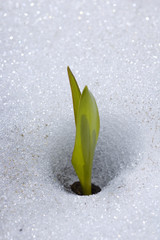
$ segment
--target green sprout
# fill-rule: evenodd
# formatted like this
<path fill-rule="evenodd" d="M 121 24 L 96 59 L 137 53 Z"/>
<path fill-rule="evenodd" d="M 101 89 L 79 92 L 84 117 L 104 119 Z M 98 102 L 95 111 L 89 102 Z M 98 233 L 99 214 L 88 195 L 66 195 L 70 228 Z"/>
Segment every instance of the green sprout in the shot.
<path fill-rule="evenodd" d="M 95 149 L 99 134 L 100 122 L 98 110 L 96 102 L 92 94 L 89 90 L 87 86 L 83 89 L 82 95 L 78 85 L 74 76 L 71 71 L 69 67 L 67 67 L 68 74 L 72 95 L 73 104 L 76 130 L 75 144 L 72 156 L 72 164 L 79 179 L 82 189 L 83 195 L 91 195 L 91 184 L 92 166 L 94 154 Z"/>

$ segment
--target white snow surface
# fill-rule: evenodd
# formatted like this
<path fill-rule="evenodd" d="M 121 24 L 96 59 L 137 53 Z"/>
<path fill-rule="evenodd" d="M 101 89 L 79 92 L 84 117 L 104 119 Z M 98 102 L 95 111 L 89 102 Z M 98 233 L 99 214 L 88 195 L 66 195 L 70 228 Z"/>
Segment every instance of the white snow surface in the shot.
<path fill-rule="evenodd" d="M 160 0 L 76 0 L 15 0 L 0 1 L 0 135 L 0 240 L 82 240 L 136 240 L 160 240 Z M 100 186 L 102 191 L 96 195 L 86 196 L 79 196 L 71 192 L 70 186 L 77 178 L 71 163 L 72 152 L 74 147 L 75 129 L 71 93 L 67 73 L 67 64 L 71 68 L 82 90 L 86 84 L 95 97 L 99 109 L 101 129 L 95 153 L 93 167 L 92 182 Z"/>

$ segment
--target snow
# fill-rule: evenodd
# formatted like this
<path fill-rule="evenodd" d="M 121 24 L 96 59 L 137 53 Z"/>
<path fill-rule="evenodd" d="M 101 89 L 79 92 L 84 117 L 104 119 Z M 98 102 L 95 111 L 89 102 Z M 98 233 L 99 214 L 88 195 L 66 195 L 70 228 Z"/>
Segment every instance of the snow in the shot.
<path fill-rule="evenodd" d="M 70 240 L 74 239 L 95 240 L 137 239 L 160 240 L 160 70 L 160 2 L 156 0 L 130 0 L 112 1 L 106 0 L 74 1 L 54 0 L 20 1 L 6 0 L 0 2 L 0 53 L 1 57 L 0 72 L 0 172 L 0 240 L 27 240 L 36 239 L 40 240 L 61 239 Z M 86 84 L 95 97 L 99 109 L 101 126 L 99 138 L 95 154 L 92 181 L 103 189 L 100 193 L 90 196 L 80 196 L 73 194 L 70 190 L 70 186 L 77 178 L 71 164 L 71 158 L 74 145 L 75 131 L 71 94 L 67 73 L 67 64 L 71 68 L 82 90 Z"/>

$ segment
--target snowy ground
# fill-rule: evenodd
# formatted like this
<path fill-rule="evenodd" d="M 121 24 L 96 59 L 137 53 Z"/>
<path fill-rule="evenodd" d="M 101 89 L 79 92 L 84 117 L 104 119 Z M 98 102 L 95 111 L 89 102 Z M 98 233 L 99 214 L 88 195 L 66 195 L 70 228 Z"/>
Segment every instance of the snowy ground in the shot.
<path fill-rule="evenodd" d="M 116 0 L 112 1 L 106 0 L 39 0 L 35 1 L 23 0 L 6 0 L 0 2 L 0 105 L 0 240 L 75 240 L 115 240 L 119 239 L 140 240 L 160 240 L 160 235 L 160 0 Z M 102 190 L 98 195 L 81 197 L 71 193 L 69 187 L 77 179 L 70 162 L 74 144 L 75 129 L 71 95 L 66 68 L 68 64 L 76 77 L 81 89 L 87 84 L 96 99 L 99 109 L 101 124 L 101 129 L 94 160 L 93 182 L 101 186 Z"/>

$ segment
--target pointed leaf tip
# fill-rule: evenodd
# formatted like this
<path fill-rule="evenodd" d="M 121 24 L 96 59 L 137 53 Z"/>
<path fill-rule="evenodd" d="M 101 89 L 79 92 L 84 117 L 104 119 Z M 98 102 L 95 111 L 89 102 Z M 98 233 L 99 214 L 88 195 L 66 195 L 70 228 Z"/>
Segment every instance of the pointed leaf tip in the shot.
<path fill-rule="evenodd" d="M 72 71 L 70 69 L 68 65 L 67 67 L 67 71 L 70 72 Z"/>
<path fill-rule="evenodd" d="M 77 114 L 79 105 L 79 101 L 81 96 L 81 93 L 79 87 L 75 78 L 69 67 L 69 65 L 67 68 L 69 80 L 72 94 L 73 105 L 74 111 L 75 123 L 76 125 L 77 119 Z"/>

